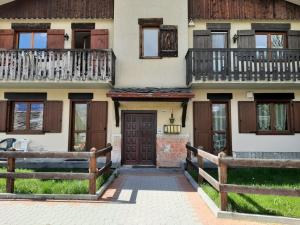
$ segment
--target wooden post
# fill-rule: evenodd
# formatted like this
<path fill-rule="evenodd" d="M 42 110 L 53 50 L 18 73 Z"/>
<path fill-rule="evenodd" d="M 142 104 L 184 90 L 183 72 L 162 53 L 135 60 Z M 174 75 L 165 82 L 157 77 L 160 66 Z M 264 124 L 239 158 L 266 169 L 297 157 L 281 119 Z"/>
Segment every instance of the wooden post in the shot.
<path fill-rule="evenodd" d="M 90 175 L 92 175 L 89 179 L 89 194 L 94 195 L 96 194 L 96 183 L 97 167 L 97 159 L 95 155 L 94 155 L 90 157 L 89 162 L 89 171 Z M 93 148 L 89 151 L 93 152 L 96 152 L 96 148 Z"/>
<path fill-rule="evenodd" d="M 15 182 L 14 178 L 6 178 L 6 192 L 9 193 L 14 193 L 14 182 Z M 7 160 L 7 172 L 15 172 L 15 158 L 13 158 L 9 157 Z M 10 151 L 15 151 L 15 149 L 10 149 Z"/>
<path fill-rule="evenodd" d="M 111 152 L 110 150 L 107 154 L 106 152 L 106 164 L 107 166 L 110 162 L 111 164 Z M 109 168 L 106 172 L 105 170 L 105 174 L 109 174 L 111 169 L 111 167 L 109 167 Z M 108 144 L 107 147 L 110 147 L 111 145 L 112 144 Z"/>
<path fill-rule="evenodd" d="M 197 155 L 198 163 L 198 167 L 202 169 L 204 168 L 204 162 L 203 157 L 198 154 Z M 204 183 L 203 182 L 204 180 L 202 176 L 200 174 L 198 169 L 198 184 Z M 202 149 L 202 146 L 197 147 L 200 149 Z"/>
<path fill-rule="evenodd" d="M 189 161 L 187 160 L 191 160 L 191 152 L 188 148 L 186 149 L 187 151 L 186 163 L 185 167 L 186 171 L 189 171 L 190 167 L 189 166 Z M 187 145 L 190 146 L 191 144 L 192 143 L 188 142 Z"/>
<path fill-rule="evenodd" d="M 218 173 L 219 177 L 219 181 L 220 185 L 222 184 L 226 184 L 227 182 L 227 165 L 223 163 L 219 160 Z M 228 207 L 228 194 L 229 193 L 220 191 L 220 196 L 221 210 L 223 211 L 227 211 Z M 226 157 L 226 154 L 223 152 L 222 152 L 218 154 L 219 159 L 222 158 Z"/>

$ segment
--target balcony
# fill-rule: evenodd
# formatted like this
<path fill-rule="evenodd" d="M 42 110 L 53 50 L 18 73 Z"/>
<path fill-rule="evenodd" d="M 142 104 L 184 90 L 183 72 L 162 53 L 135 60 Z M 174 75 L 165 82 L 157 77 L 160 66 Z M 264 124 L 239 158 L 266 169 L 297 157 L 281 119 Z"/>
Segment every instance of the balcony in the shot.
<path fill-rule="evenodd" d="M 298 49 L 293 50 L 289 49 L 189 49 L 189 50 L 186 56 L 187 70 L 187 85 L 193 84 L 214 83 L 224 83 L 222 82 L 233 83 L 269 83 L 273 82 L 278 83 L 284 82 L 297 83 L 300 79 L 300 50 Z"/>
<path fill-rule="evenodd" d="M 60 50 L 0 50 L 0 84 L 13 83 L 13 84 L 32 83 L 38 84 L 45 83 L 65 84 L 74 83 L 78 85 L 90 83 L 95 84 L 109 84 L 114 85 L 115 79 L 115 62 L 116 58 L 112 50 L 72 50 L 68 49 Z"/>

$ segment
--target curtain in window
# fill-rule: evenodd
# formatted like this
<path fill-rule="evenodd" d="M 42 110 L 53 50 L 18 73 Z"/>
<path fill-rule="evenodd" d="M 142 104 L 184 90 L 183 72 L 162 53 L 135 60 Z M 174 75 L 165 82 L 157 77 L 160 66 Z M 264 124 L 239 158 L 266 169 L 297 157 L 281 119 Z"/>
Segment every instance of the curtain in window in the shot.
<path fill-rule="evenodd" d="M 270 104 L 260 104 L 257 106 L 258 122 L 258 130 L 265 131 L 271 130 L 271 117 L 270 108 Z"/>
<path fill-rule="evenodd" d="M 275 118 L 276 116 L 275 123 L 275 127 L 276 131 L 286 131 L 288 129 L 287 122 L 287 105 L 285 104 L 276 104 L 274 105 L 275 111 Z"/>

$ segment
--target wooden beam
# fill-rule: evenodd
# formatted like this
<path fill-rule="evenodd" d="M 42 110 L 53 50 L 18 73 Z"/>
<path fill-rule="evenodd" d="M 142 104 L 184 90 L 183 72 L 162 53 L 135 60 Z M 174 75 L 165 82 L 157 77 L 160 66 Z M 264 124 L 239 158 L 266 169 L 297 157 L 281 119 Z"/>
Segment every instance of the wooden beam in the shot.
<path fill-rule="evenodd" d="M 188 101 L 184 101 L 182 104 L 182 127 L 186 127 L 186 118 L 188 103 Z"/>
<path fill-rule="evenodd" d="M 257 159 L 238 159 L 230 157 L 231 158 L 227 157 L 225 158 L 221 158 L 220 161 L 221 162 L 231 167 L 249 167 L 268 168 L 300 168 L 300 160 L 281 160 Z"/>
<path fill-rule="evenodd" d="M 89 194 L 94 195 L 96 194 L 96 185 L 97 169 L 97 159 L 95 154 L 94 154 L 90 157 L 89 162 L 89 173 L 95 175 L 91 177 L 89 179 Z M 93 148 L 92 147 L 91 152 L 95 153 L 97 149 Z"/>
<path fill-rule="evenodd" d="M 77 159 L 89 159 L 91 155 L 95 154 L 94 153 L 84 152 L 46 152 L 25 152 L 17 151 L 13 152 L 11 151 L 8 151 L 4 152 L 0 152 L 0 158 L 11 158 L 9 157 L 18 158 L 58 158 Z"/>
<path fill-rule="evenodd" d="M 219 182 L 216 180 L 210 175 L 205 171 L 203 169 L 199 168 L 199 174 L 209 183 L 217 190 L 220 191 Z"/>
<path fill-rule="evenodd" d="M 15 179 L 11 177 L 6 177 L 6 192 L 9 193 L 13 193 L 14 191 L 14 185 Z M 7 172 L 10 173 L 14 173 L 15 171 L 15 158 L 9 157 L 7 161 Z M 13 151 L 15 151 L 15 149 L 10 150 Z"/>
<path fill-rule="evenodd" d="M 116 123 L 116 127 L 119 127 L 119 123 L 120 119 L 119 110 L 120 105 L 119 101 L 114 100 L 116 101 L 114 101 L 115 115 Z"/>
<path fill-rule="evenodd" d="M 219 163 L 218 169 L 218 173 L 219 181 L 220 185 L 228 183 L 227 182 L 227 173 L 228 175 L 227 165 L 223 163 Z M 220 194 L 220 209 L 223 211 L 227 211 L 228 207 L 228 193 L 223 191 L 220 191 L 219 196 Z M 220 159 L 226 156 L 227 155 L 223 152 L 222 152 L 218 155 L 219 159 Z"/>
<path fill-rule="evenodd" d="M 216 156 L 204 151 L 200 149 L 198 149 L 198 155 L 199 155 L 205 159 L 206 159 L 212 162 L 217 165 L 219 165 L 219 158 Z"/>
<path fill-rule="evenodd" d="M 225 184 L 220 184 L 220 191 L 225 192 L 229 192 L 243 194 L 254 194 L 271 195 L 288 196 L 292 196 L 299 197 L 300 195 L 300 189 L 287 189 L 271 188 L 267 188 L 248 186 L 243 185 Z"/>
<path fill-rule="evenodd" d="M 96 158 L 100 157 L 101 156 L 106 156 L 106 154 L 112 151 L 113 147 L 112 148 L 111 144 L 108 144 L 108 146 L 106 148 L 102 149 L 96 151 L 95 154 Z"/>
<path fill-rule="evenodd" d="M 73 173 L 47 172 L 42 172 L 26 173 L 22 173 L 9 172 L 5 173 L 0 173 L 0 178 L 17 179 L 44 179 L 63 180 L 81 180 L 93 178 L 94 176 L 93 174 L 85 173 Z"/>

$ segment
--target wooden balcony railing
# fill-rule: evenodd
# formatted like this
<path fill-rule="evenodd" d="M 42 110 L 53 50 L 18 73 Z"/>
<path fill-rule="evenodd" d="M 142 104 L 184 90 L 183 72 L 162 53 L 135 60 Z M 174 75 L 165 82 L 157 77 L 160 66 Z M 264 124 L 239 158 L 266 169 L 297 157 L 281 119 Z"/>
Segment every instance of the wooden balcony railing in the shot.
<path fill-rule="evenodd" d="M 238 81 L 242 82 L 253 81 L 296 81 L 300 80 L 300 49 L 189 49 L 189 50 L 186 56 L 187 70 L 187 85 L 188 85 L 194 82 L 215 81 Z"/>
<path fill-rule="evenodd" d="M 112 50 L 73 50 L 68 49 L 60 50 L 41 50 L 33 49 L 31 50 L 0 50 L 0 82 L 7 81 L 96 81 L 111 82 L 113 85 L 115 80 L 115 62 L 116 58 Z"/>

